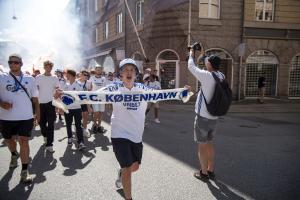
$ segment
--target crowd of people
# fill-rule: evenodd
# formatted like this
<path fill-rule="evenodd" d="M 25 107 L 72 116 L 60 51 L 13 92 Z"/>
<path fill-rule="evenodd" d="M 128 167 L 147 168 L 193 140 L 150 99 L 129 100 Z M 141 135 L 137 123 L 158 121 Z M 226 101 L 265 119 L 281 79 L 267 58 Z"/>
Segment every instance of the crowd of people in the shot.
<path fill-rule="evenodd" d="M 144 131 L 146 115 L 154 107 L 155 122 L 160 124 L 159 115 L 159 104 L 141 101 L 136 109 L 129 109 L 123 104 L 115 103 L 111 105 L 97 104 L 92 105 L 75 103 L 67 105 L 68 113 L 64 113 L 52 105 L 53 98 L 60 98 L 63 91 L 96 91 L 100 89 L 111 91 L 117 91 L 122 93 L 161 90 L 160 79 L 157 75 L 157 70 L 145 69 L 145 74 L 141 75 L 135 61 L 131 59 L 125 59 L 120 62 L 118 74 L 110 72 L 106 73 L 101 66 L 95 66 L 92 71 L 84 70 L 77 72 L 71 68 L 64 71 L 58 70 L 53 74 L 54 63 L 48 60 L 44 62 L 44 73 L 35 70 L 33 76 L 22 72 L 21 68 L 23 64 L 22 56 L 14 54 L 9 57 L 8 63 L 10 68 L 9 73 L 0 73 L 0 108 L 1 132 L 11 154 L 10 168 L 18 167 L 18 158 L 21 157 L 22 168 L 20 181 L 25 183 L 32 182 L 32 176 L 28 173 L 29 153 L 29 141 L 34 124 L 39 124 L 41 134 L 44 138 L 45 150 L 51 153 L 55 152 L 53 147 L 54 139 L 54 124 L 57 118 L 63 121 L 63 115 L 66 124 L 67 140 L 67 147 L 73 146 L 72 124 L 75 120 L 75 128 L 78 150 L 83 150 L 85 146 L 84 141 L 93 133 L 104 133 L 105 129 L 102 125 L 102 120 L 105 109 L 111 117 L 111 140 L 115 156 L 120 166 L 116 183 L 117 188 L 123 188 L 125 199 L 132 199 L 131 188 L 131 174 L 139 169 L 141 162 L 143 149 L 142 136 Z M 199 159 L 201 163 L 201 169 L 193 175 L 204 181 L 214 177 L 214 151 L 212 143 L 216 129 L 216 117 L 209 114 L 203 100 L 203 96 L 210 100 L 214 89 L 214 80 L 211 73 L 215 71 L 220 79 L 225 79 L 224 75 L 218 71 L 221 60 L 217 57 L 210 57 L 204 61 L 208 70 L 199 69 L 194 63 L 192 52 L 187 66 L 190 71 L 202 84 L 201 93 L 199 92 L 195 110 L 196 114 L 194 133 L 195 140 L 199 145 Z M 89 114 L 92 114 L 92 126 L 90 133 L 87 129 Z M 20 152 L 17 151 L 17 141 L 20 146 Z"/>

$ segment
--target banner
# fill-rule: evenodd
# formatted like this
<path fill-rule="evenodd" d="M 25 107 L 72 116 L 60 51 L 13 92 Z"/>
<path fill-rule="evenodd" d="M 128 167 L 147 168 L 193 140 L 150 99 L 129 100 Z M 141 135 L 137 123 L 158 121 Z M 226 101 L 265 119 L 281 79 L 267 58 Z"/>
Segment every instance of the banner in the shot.
<path fill-rule="evenodd" d="M 137 91 L 130 92 L 126 92 L 114 91 L 113 89 L 109 90 L 105 89 L 100 89 L 96 91 L 63 91 L 60 99 L 54 99 L 52 102 L 53 105 L 63 110 L 68 113 L 67 106 L 75 103 L 82 104 L 100 104 L 125 103 L 134 103 L 143 101 L 150 102 L 154 102 L 170 100 L 181 100 L 185 103 L 188 102 L 193 93 L 189 92 L 187 88 L 181 88 L 162 90 L 148 90 L 136 92 Z"/>

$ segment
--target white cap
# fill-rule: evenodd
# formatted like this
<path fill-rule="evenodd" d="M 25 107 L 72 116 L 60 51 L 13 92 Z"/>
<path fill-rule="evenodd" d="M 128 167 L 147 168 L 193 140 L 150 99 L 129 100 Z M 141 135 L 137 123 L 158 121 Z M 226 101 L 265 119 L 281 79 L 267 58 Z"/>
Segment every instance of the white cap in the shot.
<path fill-rule="evenodd" d="M 125 58 L 127 59 L 124 59 L 120 62 L 119 67 L 120 71 L 125 65 L 129 64 L 130 65 L 136 66 L 135 67 L 138 75 L 139 71 L 139 70 L 136 63 L 133 59 L 129 58 Z"/>
<path fill-rule="evenodd" d="M 150 78 L 150 74 L 144 74 L 143 79 L 144 80 L 148 78 L 149 76 Z"/>

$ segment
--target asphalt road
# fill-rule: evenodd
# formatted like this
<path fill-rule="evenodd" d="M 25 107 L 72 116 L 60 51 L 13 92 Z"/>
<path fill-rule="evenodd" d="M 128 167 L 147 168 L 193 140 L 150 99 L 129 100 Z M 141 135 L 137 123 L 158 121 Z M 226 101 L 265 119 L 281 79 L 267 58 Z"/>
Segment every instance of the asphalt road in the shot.
<path fill-rule="evenodd" d="M 300 113 L 231 113 L 220 119 L 215 143 L 216 149 L 216 181 L 211 181 L 207 184 L 195 179 L 192 175 L 199 165 L 196 152 L 196 146 L 193 140 L 193 122 L 194 118 L 193 105 L 171 105 L 163 104 L 161 108 L 160 118 L 162 124 L 154 124 L 153 119 L 153 113 L 149 113 L 148 125 L 144 134 L 144 151 L 141 169 L 133 177 L 133 199 L 148 200 L 161 199 L 166 200 L 189 199 L 187 200 L 213 199 L 300 199 L 300 163 L 299 159 L 300 151 Z M 0 145 L 0 200 L 34 199 L 39 200 L 73 199 L 96 199 L 115 200 L 122 199 L 122 191 L 116 189 L 114 183 L 116 176 L 118 165 L 113 153 L 110 141 L 110 128 L 107 116 L 103 124 L 107 130 L 106 134 L 98 134 L 94 135 L 86 141 L 87 149 L 83 152 L 79 152 L 75 147 L 67 148 L 66 130 L 63 123 L 57 123 L 55 133 L 54 154 L 45 153 L 42 137 L 39 132 L 39 127 L 34 131 L 30 142 L 31 150 L 31 161 L 30 172 L 35 176 L 33 184 L 29 185 L 19 184 L 20 166 L 14 170 L 9 170 L 10 153 L 4 145 Z"/>

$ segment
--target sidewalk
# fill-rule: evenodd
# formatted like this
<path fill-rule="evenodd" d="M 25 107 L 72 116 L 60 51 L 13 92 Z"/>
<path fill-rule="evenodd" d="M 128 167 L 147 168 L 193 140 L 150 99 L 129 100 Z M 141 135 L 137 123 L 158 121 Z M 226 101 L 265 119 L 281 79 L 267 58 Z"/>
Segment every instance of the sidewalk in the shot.
<path fill-rule="evenodd" d="M 287 100 L 277 99 L 266 99 L 264 104 L 258 104 L 255 99 L 248 99 L 244 100 L 238 101 L 233 101 L 231 106 L 229 110 L 229 113 L 300 113 L 300 100 L 293 100 L 285 99 Z M 194 108 L 195 102 L 191 101 L 185 104 L 180 103 L 182 102 L 176 101 L 171 101 L 167 102 L 160 102 L 160 104 L 164 105 L 164 104 L 169 106 L 163 106 L 160 108 L 164 108 L 180 110 L 193 110 Z"/>
<path fill-rule="evenodd" d="M 292 100 L 270 99 L 266 99 L 264 104 L 258 104 L 254 99 L 252 100 L 244 100 L 237 102 L 233 102 L 230 108 L 229 112 L 234 113 L 284 113 L 300 113 L 300 100 Z"/>

